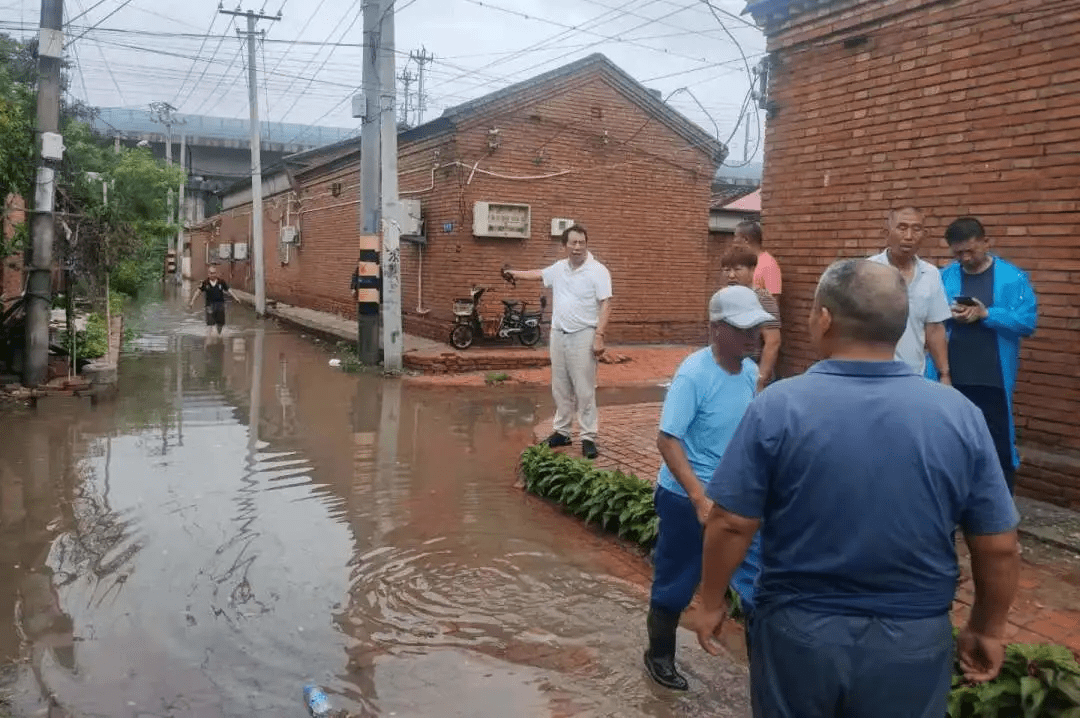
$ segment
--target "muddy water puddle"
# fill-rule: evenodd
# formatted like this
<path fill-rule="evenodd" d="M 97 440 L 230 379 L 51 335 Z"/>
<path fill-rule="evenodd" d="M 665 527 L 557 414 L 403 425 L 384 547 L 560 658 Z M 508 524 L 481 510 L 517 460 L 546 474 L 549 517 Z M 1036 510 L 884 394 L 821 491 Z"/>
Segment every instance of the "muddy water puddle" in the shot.
<path fill-rule="evenodd" d="M 186 314 L 171 302 L 147 308 L 137 350 L 122 361 L 120 394 L 112 403 L 42 403 L 36 412 L 0 414 L 0 663 L 15 664 L 0 675 L 17 715 L 113 716 L 303 716 L 300 689 L 310 679 L 324 686 L 335 707 L 357 716 L 746 716 L 744 669 L 703 655 L 684 630 L 680 649 L 695 689 L 683 698 L 652 689 L 640 670 L 647 572 L 643 562 L 514 487 L 516 457 L 548 410 L 544 392 L 515 394 L 497 390 L 431 390 L 332 369 L 326 349 L 233 307 L 223 341 L 205 345 L 200 312 Z"/>

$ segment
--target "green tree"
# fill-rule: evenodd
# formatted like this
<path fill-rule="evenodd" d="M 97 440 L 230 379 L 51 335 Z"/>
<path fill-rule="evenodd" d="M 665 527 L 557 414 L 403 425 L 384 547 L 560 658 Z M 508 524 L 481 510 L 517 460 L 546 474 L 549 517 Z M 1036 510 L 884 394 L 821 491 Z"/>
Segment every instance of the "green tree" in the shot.
<path fill-rule="evenodd" d="M 102 296 L 103 283 L 108 275 L 117 290 L 133 296 L 147 282 L 160 276 L 168 241 L 177 228 L 166 223 L 168 189 L 179 187 L 184 175 L 180 168 L 166 166 L 154 158 L 148 149 L 124 148 L 118 153 L 91 133 L 89 125 L 70 118 L 64 125 L 65 156 L 58 188 L 57 206 L 65 213 L 60 216 L 61 257 L 92 296 Z"/>
<path fill-rule="evenodd" d="M 12 195 L 28 198 L 33 187 L 34 167 L 34 133 L 35 111 L 34 83 L 36 75 L 33 48 L 6 35 L 0 33 L 0 219 L 7 214 L 7 198 Z M 0 235 L 0 259 L 20 249 L 20 239 L 26 234 L 25 228 L 16 235 L 16 241 L 10 242 Z"/>
<path fill-rule="evenodd" d="M 179 187 L 183 172 L 155 160 L 149 150 L 124 148 L 116 154 L 110 143 L 94 136 L 82 119 L 92 114 L 94 109 L 68 103 L 61 112 L 65 151 L 57 186 L 57 242 L 54 250 L 59 265 L 68 270 L 82 290 L 91 297 L 104 299 L 103 285 L 107 277 L 115 278 L 118 290 L 133 296 L 144 283 L 160 276 L 169 237 L 176 230 L 165 222 L 167 189 Z M 31 202 L 36 160 L 36 44 L 24 43 L 0 33 L 0 201 L 13 194 Z M 16 234 L 15 241 L 0 241 L 0 258 L 22 248 L 20 240 L 28 235 L 25 222 Z"/>

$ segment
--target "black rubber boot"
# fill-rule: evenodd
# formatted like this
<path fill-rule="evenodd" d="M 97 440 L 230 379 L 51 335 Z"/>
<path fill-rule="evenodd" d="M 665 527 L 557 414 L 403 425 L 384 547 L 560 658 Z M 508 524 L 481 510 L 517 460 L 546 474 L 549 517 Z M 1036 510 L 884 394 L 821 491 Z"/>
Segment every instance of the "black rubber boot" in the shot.
<path fill-rule="evenodd" d="M 688 690 L 688 681 L 677 671 L 674 660 L 676 649 L 676 637 L 680 614 L 655 606 L 650 606 L 647 622 L 649 646 L 644 655 L 645 666 L 651 678 L 660 685 L 671 690 L 682 691 Z"/>

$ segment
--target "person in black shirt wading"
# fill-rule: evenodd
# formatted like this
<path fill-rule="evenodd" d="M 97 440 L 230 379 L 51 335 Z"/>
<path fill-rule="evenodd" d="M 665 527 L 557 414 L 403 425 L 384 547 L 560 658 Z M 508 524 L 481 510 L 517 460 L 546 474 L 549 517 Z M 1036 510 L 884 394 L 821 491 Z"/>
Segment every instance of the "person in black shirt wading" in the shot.
<path fill-rule="evenodd" d="M 212 328 L 216 326 L 218 335 L 221 335 L 225 322 L 225 308 L 226 294 L 230 295 L 236 301 L 240 301 L 226 283 L 218 278 L 217 266 L 210 266 L 208 270 L 208 277 L 193 291 L 189 301 L 189 309 L 193 306 L 199 292 L 203 292 L 205 296 L 205 313 L 207 329 L 207 338 L 211 338 Z"/>

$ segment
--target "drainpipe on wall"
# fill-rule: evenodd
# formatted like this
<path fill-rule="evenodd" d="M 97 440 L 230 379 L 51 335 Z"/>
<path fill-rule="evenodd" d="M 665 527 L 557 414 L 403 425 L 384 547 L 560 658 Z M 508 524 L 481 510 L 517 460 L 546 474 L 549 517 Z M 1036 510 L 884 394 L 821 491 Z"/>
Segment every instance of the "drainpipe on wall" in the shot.
<path fill-rule="evenodd" d="M 418 295 L 416 311 L 418 315 L 425 315 L 429 313 L 429 310 L 423 308 L 423 284 L 422 280 L 423 262 L 424 249 L 422 244 L 417 244 L 418 252 Z"/>

